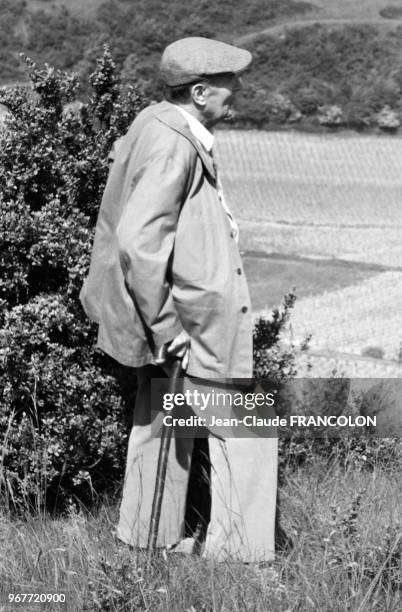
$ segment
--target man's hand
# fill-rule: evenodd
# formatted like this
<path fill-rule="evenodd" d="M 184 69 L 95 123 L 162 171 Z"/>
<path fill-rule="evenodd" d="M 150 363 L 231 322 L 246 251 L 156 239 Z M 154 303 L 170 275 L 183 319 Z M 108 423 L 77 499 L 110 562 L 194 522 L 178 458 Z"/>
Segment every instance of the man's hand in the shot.
<path fill-rule="evenodd" d="M 170 342 L 167 348 L 167 352 L 169 356 L 180 358 L 182 362 L 182 367 L 185 371 L 187 369 L 188 363 L 190 344 L 190 337 L 184 329 L 183 331 Z"/>
<path fill-rule="evenodd" d="M 188 362 L 190 346 L 190 337 L 185 330 L 181 331 L 167 346 L 166 353 L 167 351 L 167 356 L 181 359 L 182 363 L 182 367 L 185 371 L 188 365 Z M 156 362 L 159 365 L 166 365 L 166 361 L 157 359 Z"/>

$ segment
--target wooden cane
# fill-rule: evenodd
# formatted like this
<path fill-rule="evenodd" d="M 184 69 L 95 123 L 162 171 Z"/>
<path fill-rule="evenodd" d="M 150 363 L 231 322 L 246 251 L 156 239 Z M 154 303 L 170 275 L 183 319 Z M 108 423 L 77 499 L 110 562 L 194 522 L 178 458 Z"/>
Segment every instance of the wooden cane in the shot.
<path fill-rule="evenodd" d="M 163 499 L 166 477 L 168 460 L 171 441 L 173 430 L 172 426 L 163 425 L 162 429 L 160 447 L 159 451 L 156 475 L 155 487 L 152 505 L 151 517 L 148 538 L 148 543 L 147 547 L 150 555 L 154 554 L 156 547 Z M 169 383 L 169 393 L 176 394 L 179 389 L 179 379 L 182 371 L 181 360 L 175 359 L 173 362 Z"/>

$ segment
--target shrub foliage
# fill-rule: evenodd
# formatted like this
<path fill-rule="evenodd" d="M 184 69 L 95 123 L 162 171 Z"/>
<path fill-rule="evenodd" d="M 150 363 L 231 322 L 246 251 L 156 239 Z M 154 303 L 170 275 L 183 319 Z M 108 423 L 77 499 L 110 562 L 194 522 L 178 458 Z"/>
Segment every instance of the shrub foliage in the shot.
<path fill-rule="evenodd" d="M 125 428 L 119 415 L 119 390 L 114 378 L 99 365 L 100 358 L 93 350 L 95 330 L 82 312 L 78 298 L 82 278 L 88 267 L 93 228 L 108 169 L 108 154 L 114 140 L 125 131 L 143 103 L 143 98 L 135 88 L 121 88 L 110 52 L 106 49 L 90 79 L 91 95 L 87 103 L 74 105 L 78 86 L 76 77 L 27 60 L 31 87 L 0 91 L 0 100 L 10 111 L 0 137 L 0 234 L 1 238 L 0 275 L 1 322 L 0 343 L 0 383 L 2 390 L 2 408 L 0 416 L 0 434 L 4 439 L 1 470 L 3 490 L 14 505 L 33 501 L 49 505 L 66 502 L 72 492 L 85 499 L 95 490 L 101 491 L 107 483 L 120 476 L 124 457 Z"/>

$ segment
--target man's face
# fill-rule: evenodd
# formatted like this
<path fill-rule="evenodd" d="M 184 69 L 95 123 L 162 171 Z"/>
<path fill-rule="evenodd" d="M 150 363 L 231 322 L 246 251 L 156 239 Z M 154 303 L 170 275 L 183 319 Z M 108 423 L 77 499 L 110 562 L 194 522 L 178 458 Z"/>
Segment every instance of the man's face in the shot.
<path fill-rule="evenodd" d="M 242 88 L 241 78 L 233 74 L 223 74 L 208 78 L 204 84 L 204 93 L 203 115 L 206 121 L 207 126 L 211 127 L 220 121 L 226 121 L 232 119 L 234 115 L 233 105 L 235 101 L 236 95 Z"/>

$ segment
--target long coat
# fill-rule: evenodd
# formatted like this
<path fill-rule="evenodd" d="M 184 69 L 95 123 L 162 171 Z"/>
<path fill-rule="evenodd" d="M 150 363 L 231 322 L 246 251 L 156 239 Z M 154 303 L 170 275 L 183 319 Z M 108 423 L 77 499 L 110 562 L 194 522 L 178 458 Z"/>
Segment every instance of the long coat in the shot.
<path fill-rule="evenodd" d="M 248 378 L 252 376 L 252 323 L 249 292 L 237 244 L 227 214 L 219 200 L 213 159 L 192 134 L 183 115 L 168 101 L 147 107 L 137 116 L 127 133 L 118 143 L 99 212 L 89 273 L 81 292 L 81 300 L 87 315 L 99 324 L 98 347 L 124 365 L 137 367 L 152 363 L 155 349 L 172 339 L 184 328 L 192 338 L 187 374 L 202 378 Z"/>

